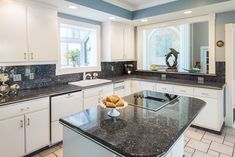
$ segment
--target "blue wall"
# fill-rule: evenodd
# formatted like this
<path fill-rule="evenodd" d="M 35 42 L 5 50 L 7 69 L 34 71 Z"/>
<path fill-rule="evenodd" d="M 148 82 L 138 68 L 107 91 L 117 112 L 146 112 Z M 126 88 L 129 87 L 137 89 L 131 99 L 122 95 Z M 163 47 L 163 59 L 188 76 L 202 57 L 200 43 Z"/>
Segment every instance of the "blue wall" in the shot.
<path fill-rule="evenodd" d="M 133 18 L 132 16 L 132 12 L 117 6 L 111 4 L 101 0 L 65 0 L 67 1 L 81 5 L 94 9 L 111 14 L 128 19 L 132 19 Z"/>
<path fill-rule="evenodd" d="M 212 4 L 217 3 L 228 1 L 231 1 L 229 0 L 180 0 L 165 4 L 164 4 L 157 6 L 152 7 L 140 10 L 134 11 L 133 14 L 133 19 L 138 19 L 152 16 L 164 14 L 172 12 L 180 11 L 181 10 L 185 10 L 187 9 L 199 7 Z"/>
<path fill-rule="evenodd" d="M 79 21 L 92 24 L 97 25 L 101 25 L 102 23 L 98 21 L 88 19 L 80 17 L 70 15 L 62 13 L 58 13 L 58 17 L 65 18 L 63 19 L 68 19 L 72 20 Z"/>
<path fill-rule="evenodd" d="M 232 0 L 179 0 L 169 3 L 156 6 L 140 10 L 134 11 L 133 12 L 114 5 L 110 3 L 108 3 L 102 0 L 65 0 L 67 1 L 81 5 L 94 9 L 121 17 L 132 20 L 137 19 L 144 18 L 152 16 L 164 14 L 177 11 L 194 8 L 197 7 L 208 5 L 223 2 L 230 1 Z"/>

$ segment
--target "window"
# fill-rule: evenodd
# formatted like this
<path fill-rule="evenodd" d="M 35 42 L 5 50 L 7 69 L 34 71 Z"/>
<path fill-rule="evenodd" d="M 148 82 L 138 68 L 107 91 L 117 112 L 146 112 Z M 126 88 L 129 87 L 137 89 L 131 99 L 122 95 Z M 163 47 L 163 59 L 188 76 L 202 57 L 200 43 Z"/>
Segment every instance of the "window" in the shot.
<path fill-rule="evenodd" d="M 99 42 L 100 36 L 100 26 L 98 25 L 94 25 L 86 23 L 68 20 L 62 19 L 61 18 L 59 26 L 60 36 L 60 44 L 59 63 L 57 66 L 57 73 L 60 74 L 77 73 L 87 71 L 100 71 L 100 40 Z"/>
<path fill-rule="evenodd" d="M 185 68 L 189 68 L 189 63 L 184 62 L 190 59 L 186 60 L 182 58 L 181 57 L 190 57 L 189 52 L 190 47 L 189 43 L 190 33 L 189 24 L 181 24 L 183 25 L 179 25 L 164 27 L 147 29 L 143 31 L 143 36 L 144 38 L 143 43 L 144 47 L 143 48 L 145 53 L 143 54 L 144 62 L 143 66 L 144 70 L 150 70 L 151 65 L 156 65 L 160 68 L 165 69 L 166 67 L 165 55 L 170 52 L 170 48 L 174 48 L 176 51 L 181 52 L 180 57 L 178 59 L 178 63 L 180 64 L 179 68 L 181 67 Z M 174 60 L 170 60 L 171 63 Z"/>

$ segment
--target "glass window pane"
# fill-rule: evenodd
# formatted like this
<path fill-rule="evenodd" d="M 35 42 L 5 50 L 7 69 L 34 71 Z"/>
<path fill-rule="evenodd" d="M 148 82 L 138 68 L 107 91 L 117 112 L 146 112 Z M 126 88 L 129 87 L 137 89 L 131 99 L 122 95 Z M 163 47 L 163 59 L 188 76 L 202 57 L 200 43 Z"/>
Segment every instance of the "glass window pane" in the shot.
<path fill-rule="evenodd" d="M 80 27 L 75 25 L 61 24 L 60 32 L 61 42 L 61 68 L 83 67 L 86 67 L 97 66 L 97 31 L 94 29 Z"/>

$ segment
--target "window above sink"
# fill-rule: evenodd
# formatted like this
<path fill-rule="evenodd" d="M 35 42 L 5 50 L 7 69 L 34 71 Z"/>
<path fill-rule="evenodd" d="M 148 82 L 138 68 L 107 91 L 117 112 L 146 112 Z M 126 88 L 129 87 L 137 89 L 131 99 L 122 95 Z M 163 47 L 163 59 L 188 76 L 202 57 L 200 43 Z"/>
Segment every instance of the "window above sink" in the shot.
<path fill-rule="evenodd" d="M 100 25 L 89 24 L 87 23 L 70 20 L 64 19 L 60 19 L 59 22 L 59 29 L 60 45 L 59 60 L 57 66 L 57 70 L 56 70 L 58 75 L 63 74 L 76 73 L 80 73 L 86 71 L 99 71 L 101 70 L 100 65 Z"/>

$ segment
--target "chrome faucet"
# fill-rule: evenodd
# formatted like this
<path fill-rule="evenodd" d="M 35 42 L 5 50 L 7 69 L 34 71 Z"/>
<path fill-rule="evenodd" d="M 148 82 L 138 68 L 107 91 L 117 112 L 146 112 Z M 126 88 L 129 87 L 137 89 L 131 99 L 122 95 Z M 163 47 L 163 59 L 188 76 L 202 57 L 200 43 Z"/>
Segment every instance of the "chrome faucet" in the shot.
<path fill-rule="evenodd" d="M 85 71 L 83 74 L 83 80 L 86 80 L 88 76 L 90 79 L 92 79 L 92 77 L 91 73 L 87 73 L 87 75 Z"/>

